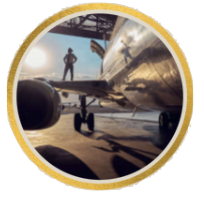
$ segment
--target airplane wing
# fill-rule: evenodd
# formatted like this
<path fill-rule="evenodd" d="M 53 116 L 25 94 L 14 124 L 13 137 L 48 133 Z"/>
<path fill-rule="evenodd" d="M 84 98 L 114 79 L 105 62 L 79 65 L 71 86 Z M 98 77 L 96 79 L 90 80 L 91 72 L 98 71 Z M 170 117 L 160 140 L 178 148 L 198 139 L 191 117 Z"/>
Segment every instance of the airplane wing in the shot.
<path fill-rule="evenodd" d="M 127 110 L 119 108 L 102 107 L 99 105 L 91 105 L 87 107 L 87 112 L 90 113 L 97 113 L 101 114 L 108 113 L 130 113 L 134 114 L 131 116 L 135 116 L 133 115 L 135 114 L 133 110 Z M 65 106 L 63 110 L 62 109 L 62 114 L 71 114 L 80 113 L 81 111 L 80 107 L 78 107 L 75 105 L 70 107 L 69 106 Z M 146 112 L 150 110 L 146 110 L 139 108 L 137 108 L 137 112 Z"/>
<path fill-rule="evenodd" d="M 63 93 L 67 92 L 68 93 L 76 94 L 80 96 L 86 96 L 105 101 L 105 106 L 103 101 L 103 107 L 99 105 L 97 106 L 90 106 L 88 103 L 87 110 L 90 113 L 133 113 L 133 112 L 136 108 L 132 107 L 129 111 L 127 108 L 123 108 L 126 104 L 127 99 L 125 98 L 123 94 L 117 92 L 113 89 L 111 87 L 107 81 L 105 80 L 94 80 L 74 81 L 50 81 L 46 80 L 46 83 L 48 83 L 58 91 L 60 91 Z M 66 107 L 66 103 L 63 103 L 64 109 L 63 108 L 63 113 L 78 113 L 81 111 L 80 107 L 75 101 L 74 105 L 72 102 L 68 102 Z M 137 111 L 141 109 L 137 108 L 137 110 Z M 44 79 L 39 79 L 42 80 Z"/>
<path fill-rule="evenodd" d="M 106 108 L 112 108 L 112 111 L 111 109 L 103 110 L 105 109 L 99 111 L 104 111 L 101 113 L 125 112 L 125 114 L 128 110 L 130 112 L 128 109 L 131 109 L 131 112 L 136 111 L 140 110 L 145 111 L 139 108 L 139 106 L 135 107 L 134 105 L 128 107 L 127 104 L 129 102 L 125 96 L 121 93 L 120 92 L 116 92 L 109 84 L 106 80 L 94 80 L 74 81 L 49 81 L 45 79 L 39 78 L 37 79 L 43 81 L 44 81 L 49 84 L 58 91 L 60 91 L 63 93 L 69 93 L 76 94 L 80 96 L 85 96 L 90 97 L 104 101 L 103 103 L 103 107 Z M 115 111 L 115 109 L 119 110 L 120 108 L 120 111 Z"/>
<path fill-rule="evenodd" d="M 62 90 L 60 91 L 64 92 L 81 95 L 82 96 L 86 96 L 99 99 L 100 98 L 112 101 L 120 102 L 121 101 L 122 102 L 125 98 L 122 94 L 117 92 L 112 89 L 106 80 L 87 80 L 85 81 L 45 81 L 48 83 L 57 90 Z"/>
<path fill-rule="evenodd" d="M 102 114 L 107 113 L 132 113 L 132 110 L 125 110 L 113 108 L 102 107 L 99 105 L 91 105 L 87 107 L 87 112 L 90 113 L 98 113 Z M 80 113 L 81 111 L 80 107 L 77 107 L 77 105 L 75 105 L 71 107 L 67 106 L 64 106 L 64 108 L 62 112 L 62 114 L 71 114 Z"/>

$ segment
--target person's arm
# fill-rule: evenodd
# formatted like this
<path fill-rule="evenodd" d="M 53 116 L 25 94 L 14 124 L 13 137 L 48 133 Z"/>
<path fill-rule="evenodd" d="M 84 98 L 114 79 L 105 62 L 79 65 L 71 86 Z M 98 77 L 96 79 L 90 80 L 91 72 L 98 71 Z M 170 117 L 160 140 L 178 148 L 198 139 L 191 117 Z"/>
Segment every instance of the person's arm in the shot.
<path fill-rule="evenodd" d="M 73 54 L 73 56 L 75 59 L 74 64 L 77 60 L 77 57 Z"/>
<path fill-rule="evenodd" d="M 66 65 L 67 62 L 67 54 L 66 54 L 63 60 Z"/>

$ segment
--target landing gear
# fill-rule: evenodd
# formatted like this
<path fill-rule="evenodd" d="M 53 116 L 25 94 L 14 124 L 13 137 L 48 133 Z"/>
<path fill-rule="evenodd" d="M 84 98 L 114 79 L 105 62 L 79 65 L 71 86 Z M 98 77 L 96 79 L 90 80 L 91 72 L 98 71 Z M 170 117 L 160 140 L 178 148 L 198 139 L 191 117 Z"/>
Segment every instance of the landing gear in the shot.
<path fill-rule="evenodd" d="M 75 114 L 74 119 L 74 127 L 76 131 L 80 131 L 82 122 L 82 119 L 80 113 L 76 113 L 78 114 Z"/>
<path fill-rule="evenodd" d="M 88 116 L 87 120 L 88 128 L 89 130 L 93 131 L 94 129 L 94 114 L 92 113 L 91 112 Z"/>
<path fill-rule="evenodd" d="M 88 114 L 88 118 L 87 116 L 87 112 L 86 108 L 93 102 L 95 101 L 95 99 L 92 101 L 87 105 L 86 104 L 86 98 L 85 96 L 81 96 L 80 98 L 81 104 L 81 114 L 79 113 L 75 114 L 74 119 L 74 127 L 76 131 L 80 131 L 81 127 L 82 122 L 83 123 L 86 124 L 87 122 L 88 129 L 92 131 L 94 130 L 94 114 L 92 113 Z"/>
<path fill-rule="evenodd" d="M 176 129 L 178 125 L 180 118 L 180 113 L 174 113 L 166 112 L 162 112 L 159 117 L 159 125 L 160 129 L 169 129 L 170 125 L 171 125 L 172 128 Z"/>

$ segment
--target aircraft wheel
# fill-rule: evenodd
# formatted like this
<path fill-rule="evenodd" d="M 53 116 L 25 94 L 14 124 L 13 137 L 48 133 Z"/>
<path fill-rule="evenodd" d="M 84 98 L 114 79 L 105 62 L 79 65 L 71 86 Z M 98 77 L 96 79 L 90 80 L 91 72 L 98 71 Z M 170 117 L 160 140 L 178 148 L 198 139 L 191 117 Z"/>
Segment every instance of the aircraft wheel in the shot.
<path fill-rule="evenodd" d="M 92 113 L 91 112 L 88 116 L 87 121 L 88 129 L 92 131 L 94 130 L 94 114 Z"/>
<path fill-rule="evenodd" d="M 169 113 L 165 112 L 162 112 L 159 117 L 159 125 L 160 129 L 168 129 L 170 121 L 170 118 Z"/>
<path fill-rule="evenodd" d="M 75 114 L 74 119 L 74 127 L 76 131 L 80 131 L 82 122 L 82 119 L 80 113 L 76 113 L 78 114 Z"/>

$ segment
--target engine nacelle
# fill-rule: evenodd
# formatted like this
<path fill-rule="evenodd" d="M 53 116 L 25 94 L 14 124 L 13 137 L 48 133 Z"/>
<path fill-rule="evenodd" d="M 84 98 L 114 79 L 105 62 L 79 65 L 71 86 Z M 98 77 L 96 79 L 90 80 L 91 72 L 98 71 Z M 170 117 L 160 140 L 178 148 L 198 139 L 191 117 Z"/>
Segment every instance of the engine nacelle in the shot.
<path fill-rule="evenodd" d="M 17 93 L 17 104 L 18 112 L 21 123 L 24 130 L 37 130 L 47 128 L 53 125 L 59 120 L 61 113 L 61 100 L 59 95 L 53 87 L 47 83 L 42 81 L 34 80 L 24 80 L 18 82 Z"/>

